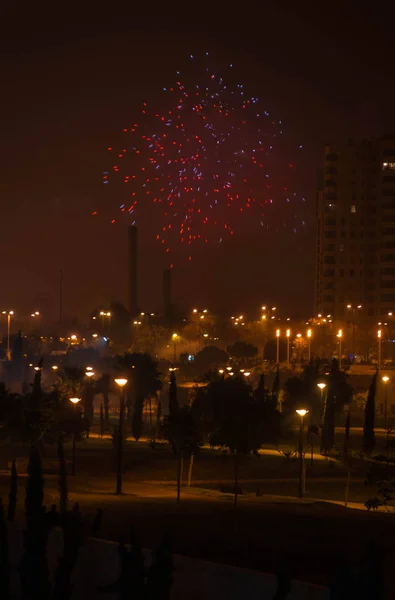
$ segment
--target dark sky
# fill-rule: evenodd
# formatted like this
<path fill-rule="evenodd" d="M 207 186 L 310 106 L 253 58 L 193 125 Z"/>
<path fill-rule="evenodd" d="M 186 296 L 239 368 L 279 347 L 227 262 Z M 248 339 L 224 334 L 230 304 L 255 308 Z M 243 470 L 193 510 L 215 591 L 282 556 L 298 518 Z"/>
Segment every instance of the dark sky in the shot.
<path fill-rule="evenodd" d="M 312 311 L 314 288 L 314 190 L 325 143 L 352 137 L 358 138 L 395 131 L 395 97 L 392 14 L 381 5 L 358 14 L 352 6 L 327 3 L 322 11 L 305 3 L 249 3 L 232 13 L 230 3 L 224 11 L 186 3 L 183 10 L 162 12 L 152 2 L 145 11 L 122 10 L 122 4 L 95 6 L 91 12 L 68 14 L 25 12 L 4 15 L 1 38 L 1 163 L 0 198 L 2 231 L 0 246 L 1 307 L 12 307 L 21 314 L 39 308 L 50 320 L 56 316 L 59 268 L 65 273 L 65 311 L 85 319 L 91 308 L 108 303 L 112 299 L 126 300 L 126 222 L 112 227 L 107 220 L 93 220 L 91 215 L 102 195 L 101 174 L 107 165 L 106 147 L 116 132 L 127 124 L 143 97 L 152 97 L 158 88 L 172 80 L 180 55 L 208 50 L 220 59 L 233 62 L 247 88 L 265 99 L 265 104 L 283 120 L 290 140 L 302 143 L 305 150 L 298 166 L 299 183 L 307 196 L 306 227 L 295 234 L 257 231 L 247 235 L 241 228 L 229 244 L 210 248 L 196 257 L 192 264 L 174 271 L 175 293 L 178 304 L 248 310 L 272 297 L 287 312 Z M 145 310 L 156 310 L 161 304 L 161 272 L 164 260 L 158 248 L 148 240 L 141 240 L 140 303 Z"/>

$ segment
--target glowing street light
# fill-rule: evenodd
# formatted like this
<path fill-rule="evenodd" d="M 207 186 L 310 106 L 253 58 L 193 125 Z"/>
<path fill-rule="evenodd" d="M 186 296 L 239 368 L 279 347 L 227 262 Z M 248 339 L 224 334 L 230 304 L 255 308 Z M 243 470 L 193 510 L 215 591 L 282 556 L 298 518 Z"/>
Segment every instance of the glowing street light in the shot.
<path fill-rule="evenodd" d="M 7 360 L 11 360 L 10 345 L 10 334 L 11 316 L 14 315 L 14 310 L 9 310 L 11 311 L 2 311 L 2 314 L 7 315 Z"/>
<path fill-rule="evenodd" d="M 280 329 L 277 329 L 276 332 L 276 364 L 279 365 L 279 351 L 280 333 Z"/>
<path fill-rule="evenodd" d="M 73 432 L 72 437 L 72 476 L 75 476 L 76 472 L 76 432 Z M 75 415 L 76 421 L 79 416 L 79 412 L 77 410 L 77 405 L 80 403 L 81 399 L 77 397 L 72 397 L 71 396 L 70 401 L 74 406 L 75 411 Z"/>
<path fill-rule="evenodd" d="M 337 335 L 338 340 L 339 339 L 339 368 L 341 371 L 342 365 L 342 342 L 343 330 L 341 329 L 339 329 Z"/>
<path fill-rule="evenodd" d="M 289 329 L 286 330 L 287 346 L 287 366 L 289 370 L 290 362 L 290 340 L 291 330 Z"/>
<path fill-rule="evenodd" d="M 305 483 L 304 458 L 304 418 L 309 411 L 305 409 L 297 409 L 296 412 L 300 417 L 299 442 L 299 498 L 303 498 L 304 496 Z"/>
<path fill-rule="evenodd" d="M 323 407 L 323 394 L 324 390 L 326 387 L 326 383 L 322 382 L 318 382 L 320 383 L 317 383 L 317 386 L 320 390 L 321 409 L 321 414 L 324 414 Z"/>
<path fill-rule="evenodd" d="M 122 492 L 122 482 L 123 460 L 123 455 L 124 439 L 123 432 L 124 418 L 125 398 L 125 394 L 124 389 L 128 382 L 128 379 L 124 378 L 117 378 L 113 379 L 120 389 L 120 404 L 119 417 L 118 434 L 117 457 L 117 468 L 116 491 L 116 495 L 120 495 Z"/>
<path fill-rule="evenodd" d="M 384 418 L 386 422 L 387 416 L 387 385 L 385 385 L 384 388 L 385 392 L 384 401 Z M 384 384 L 387 384 L 390 379 L 388 376 L 383 376 L 381 379 Z"/>
<path fill-rule="evenodd" d="M 308 329 L 307 331 L 308 347 L 308 360 L 310 363 L 311 357 L 311 345 L 312 329 Z"/>
<path fill-rule="evenodd" d="M 88 369 L 85 373 L 85 376 L 89 378 L 89 379 L 95 375 L 94 371 L 90 370 L 88 372 Z"/>
<path fill-rule="evenodd" d="M 377 332 L 378 344 L 378 371 L 380 371 L 381 366 L 381 362 L 382 344 L 382 331 L 380 328 Z"/>
<path fill-rule="evenodd" d="M 58 370 L 58 366 L 56 365 L 52 365 L 52 370 L 57 371 Z"/>
<path fill-rule="evenodd" d="M 177 333 L 173 333 L 172 335 L 173 345 L 173 364 L 177 363 L 176 362 L 176 349 L 177 343 L 179 336 Z"/>

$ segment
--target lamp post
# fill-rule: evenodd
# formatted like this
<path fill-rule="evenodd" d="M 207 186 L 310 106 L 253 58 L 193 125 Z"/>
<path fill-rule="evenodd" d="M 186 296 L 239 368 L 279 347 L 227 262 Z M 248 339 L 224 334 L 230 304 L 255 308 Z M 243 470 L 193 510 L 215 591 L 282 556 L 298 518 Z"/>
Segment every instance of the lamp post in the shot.
<path fill-rule="evenodd" d="M 309 411 L 305 409 L 299 409 L 295 411 L 300 417 L 299 442 L 299 491 L 298 489 L 299 494 L 299 498 L 304 498 L 304 486 L 305 488 L 304 481 L 304 418 Z"/>
<path fill-rule="evenodd" d="M 172 337 L 173 343 L 173 364 L 177 363 L 176 362 L 176 350 L 178 337 L 179 337 L 177 333 L 173 333 Z"/>
<path fill-rule="evenodd" d="M 347 309 L 353 312 L 353 321 L 351 322 L 352 326 L 352 346 L 353 364 L 355 364 L 355 334 L 356 316 L 357 310 L 361 310 L 362 309 L 362 305 L 361 304 L 356 306 L 356 307 L 350 304 L 347 304 Z"/>
<path fill-rule="evenodd" d="M 279 365 L 279 351 L 280 333 L 280 329 L 277 329 L 276 332 L 276 364 Z"/>
<path fill-rule="evenodd" d="M 382 331 L 380 328 L 377 332 L 378 344 L 378 372 L 380 372 L 381 366 L 381 361 L 382 343 Z"/>
<path fill-rule="evenodd" d="M 324 409 L 323 394 L 324 390 L 326 387 L 326 383 L 322 382 L 318 383 L 317 382 L 317 386 L 320 390 L 321 409 L 321 420 L 322 418 L 322 417 L 325 413 Z"/>
<path fill-rule="evenodd" d="M 287 344 L 287 366 L 289 370 L 290 364 L 290 340 L 291 330 L 289 329 L 286 330 Z"/>
<path fill-rule="evenodd" d="M 14 311 L 10 310 L 12 311 L 2 311 L 2 314 L 7 315 L 7 360 L 11 360 L 10 345 L 10 333 L 11 317 L 14 313 Z"/>
<path fill-rule="evenodd" d="M 387 417 L 387 385 L 384 385 L 385 394 L 384 395 L 384 417 L 386 423 Z M 387 376 L 383 376 L 382 378 L 382 382 L 385 384 L 387 384 L 390 378 Z"/>
<path fill-rule="evenodd" d="M 311 358 L 311 344 L 312 330 L 310 329 L 307 330 L 308 346 L 308 362 L 310 362 Z"/>
<path fill-rule="evenodd" d="M 341 329 L 339 329 L 337 335 L 339 342 L 339 370 L 341 370 L 342 366 L 342 342 L 343 330 Z"/>
<path fill-rule="evenodd" d="M 123 435 L 124 413 L 125 401 L 124 388 L 129 381 L 125 378 L 117 378 L 113 381 L 119 386 L 120 390 L 120 403 L 119 418 L 118 433 L 117 456 L 117 468 L 116 491 L 116 495 L 120 495 L 122 492 L 122 481 L 123 459 L 123 452 L 124 440 Z"/>
<path fill-rule="evenodd" d="M 77 432 L 73 431 L 72 438 L 72 476 L 75 476 L 76 470 L 76 433 Z M 78 409 L 78 405 L 81 400 L 81 399 L 77 397 L 74 397 L 70 398 L 70 402 L 72 402 L 75 408 L 75 421 L 77 422 Z"/>

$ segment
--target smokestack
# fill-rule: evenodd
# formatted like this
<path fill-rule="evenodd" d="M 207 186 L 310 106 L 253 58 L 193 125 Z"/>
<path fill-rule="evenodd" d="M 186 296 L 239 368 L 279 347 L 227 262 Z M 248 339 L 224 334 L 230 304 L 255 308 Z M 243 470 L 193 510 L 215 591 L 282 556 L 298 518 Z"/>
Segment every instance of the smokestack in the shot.
<path fill-rule="evenodd" d="M 129 273 L 128 282 L 128 306 L 131 316 L 134 317 L 138 314 L 138 288 L 137 281 L 138 237 L 138 230 L 136 226 L 129 226 L 128 231 L 128 269 Z"/>
<path fill-rule="evenodd" d="M 165 269 L 163 273 L 163 292 L 164 310 L 164 314 L 166 321 L 171 321 L 172 317 L 172 308 L 171 285 L 171 269 Z"/>

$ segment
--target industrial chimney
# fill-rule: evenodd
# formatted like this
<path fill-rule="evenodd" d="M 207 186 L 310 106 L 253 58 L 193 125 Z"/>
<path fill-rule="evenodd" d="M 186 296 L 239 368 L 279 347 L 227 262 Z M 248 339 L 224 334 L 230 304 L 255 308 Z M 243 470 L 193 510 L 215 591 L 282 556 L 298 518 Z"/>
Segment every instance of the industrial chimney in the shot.
<path fill-rule="evenodd" d="M 137 280 L 138 272 L 137 274 L 138 244 L 138 230 L 136 226 L 129 226 L 128 231 L 128 272 L 129 276 L 128 279 L 128 306 L 130 314 L 133 318 L 139 313 L 138 305 L 138 287 Z"/>
<path fill-rule="evenodd" d="M 166 321 L 170 323 L 172 319 L 172 304 L 171 281 L 171 269 L 165 269 L 163 273 L 163 292 L 164 312 L 164 316 Z"/>

